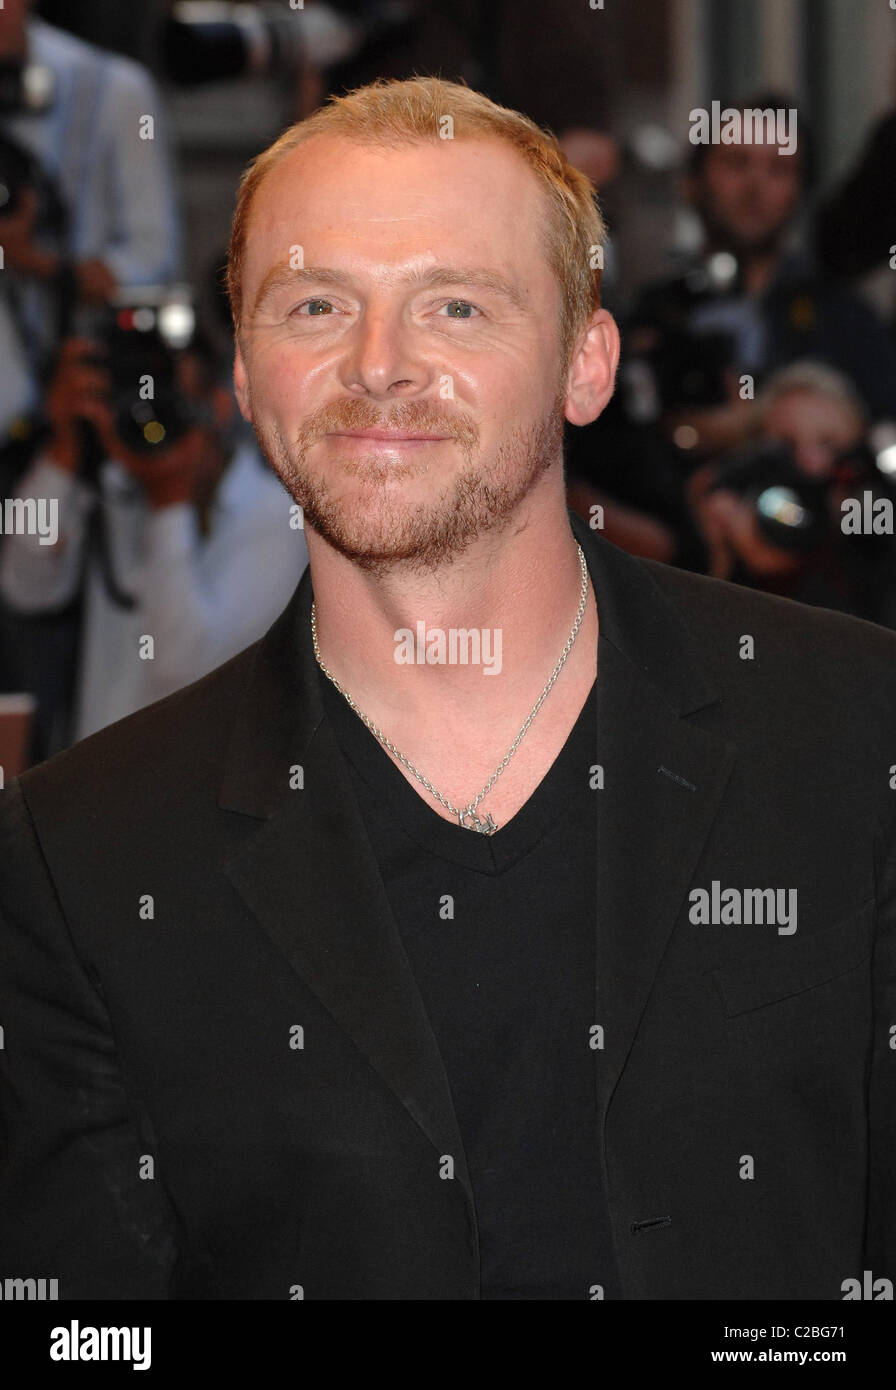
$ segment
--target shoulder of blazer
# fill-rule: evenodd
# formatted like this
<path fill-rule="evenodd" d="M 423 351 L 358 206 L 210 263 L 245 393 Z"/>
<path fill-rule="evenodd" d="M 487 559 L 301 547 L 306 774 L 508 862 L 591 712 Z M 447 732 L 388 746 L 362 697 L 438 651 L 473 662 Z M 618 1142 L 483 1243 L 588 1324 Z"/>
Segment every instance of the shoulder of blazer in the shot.
<path fill-rule="evenodd" d="M 200 796 L 206 787 L 213 800 L 220 776 L 222 754 L 231 729 L 234 711 L 251 681 L 263 638 L 193 683 L 104 728 L 23 773 L 16 781 L 37 827 L 80 821 L 86 830 L 92 825 L 114 828 L 117 816 L 139 801 L 144 815 L 164 814 L 175 798 Z"/>
<path fill-rule="evenodd" d="M 804 604 L 674 568 L 659 562 L 643 560 L 643 564 L 686 630 L 698 664 L 721 694 L 712 716 L 712 727 L 737 745 L 743 759 L 791 758 L 791 775 L 796 776 L 801 756 L 825 768 L 856 807 L 865 807 L 889 835 L 896 826 L 896 797 L 891 789 L 892 768 L 896 763 L 896 632 L 845 614 Z M 748 660 L 744 658 L 744 638 L 752 639 Z"/>
<path fill-rule="evenodd" d="M 732 634 L 762 638 L 768 656 L 786 654 L 790 660 L 808 663 L 803 669 L 807 681 L 815 678 L 820 667 L 835 663 L 839 668 L 847 660 L 858 662 L 867 677 L 877 668 L 884 680 L 896 678 L 896 631 L 838 611 L 810 605 L 677 568 L 658 561 L 642 559 L 637 562 L 644 567 L 665 597 L 677 610 L 697 647 L 709 658 L 714 650 L 729 647 Z"/>

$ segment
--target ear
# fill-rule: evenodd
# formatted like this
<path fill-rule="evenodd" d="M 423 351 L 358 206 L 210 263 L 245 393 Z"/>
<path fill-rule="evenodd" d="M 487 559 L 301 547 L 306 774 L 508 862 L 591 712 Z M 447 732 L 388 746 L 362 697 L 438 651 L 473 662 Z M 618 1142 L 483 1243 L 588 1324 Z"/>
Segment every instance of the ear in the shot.
<path fill-rule="evenodd" d="M 241 414 L 246 421 L 250 423 L 252 419 L 249 395 L 248 379 L 241 347 L 237 335 L 235 346 L 234 368 L 233 372 L 234 390 Z"/>
<path fill-rule="evenodd" d="M 593 314 L 574 352 L 568 375 L 565 414 L 570 423 L 577 425 L 588 425 L 599 416 L 613 395 L 620 352 L 620 337 L 617 324 L 607 310 L 599 309 Z"/>

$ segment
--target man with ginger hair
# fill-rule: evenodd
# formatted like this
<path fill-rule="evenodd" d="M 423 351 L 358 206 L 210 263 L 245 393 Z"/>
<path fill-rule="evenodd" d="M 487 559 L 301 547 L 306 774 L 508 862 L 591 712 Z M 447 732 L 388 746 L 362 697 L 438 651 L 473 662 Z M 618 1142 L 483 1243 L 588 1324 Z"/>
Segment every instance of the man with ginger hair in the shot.
<path fill-rule="evenodd" d="M 896 936 L 892 714 L 896 692 L 896 637 L 867 625 L 625 555 L 565 508 L 561 427 L 594 420 L 612 394 L 619 336 L 599 299 L 598 249 L 604 233 L 589 184 L 538 126 L 460 85 L 418 78 L 354 90 L 284 134 L 250 169 L 240 189 L 230 254 L 237 397 L 268 458 L 304 512 L 310 567 L 266 637 L 213 673 L 10 782 L 0 802 L 3 1071 L 2 1236 L 10 1267 L 58 1276 L 61 1297 L 477 1300 L 840 1298 L 843 1280 L 893 1277 Z M 739 920 L 745 892 L 794 904 L 788 922 Z M 719 921 L 693 920 L 693 893 L 723 905 Z M 481 653 L 500 635 L 503 663 L 490 680 Z M 415 662 L 395 660 L 408 631 L 417 639 Z"/>

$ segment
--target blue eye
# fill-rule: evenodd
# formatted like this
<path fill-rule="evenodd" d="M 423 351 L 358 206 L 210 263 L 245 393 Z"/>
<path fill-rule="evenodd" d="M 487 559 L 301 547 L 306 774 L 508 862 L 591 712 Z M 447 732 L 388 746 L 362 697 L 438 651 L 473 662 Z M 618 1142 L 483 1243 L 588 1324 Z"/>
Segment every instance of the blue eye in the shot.
<path fill-rule="evenodd" d="M 458 300 L 454 300 L 441 307 L 451 309 L 456 306 L 462 306 L 463 308 L 472 310 L 477 314 L 481 313 L 478 309 L 468 301 Z M 464 314 L 461 315 L 449 314 L 448 317 L 459 318 L 468 318 L 473 316 Z"/>
<path fill-rule="evenodd" d="M 311 299 L 303 302 L 289 312 L 294 315 L 313 317 L 320 316 L 328 316 L 326 315 L 320 315 L 316 313 L 305 315 L 299 315 L 300 310 L 308 306 L 316 306 L 325 305 L 332 309 L 330 302 L 323 299 Z"/>

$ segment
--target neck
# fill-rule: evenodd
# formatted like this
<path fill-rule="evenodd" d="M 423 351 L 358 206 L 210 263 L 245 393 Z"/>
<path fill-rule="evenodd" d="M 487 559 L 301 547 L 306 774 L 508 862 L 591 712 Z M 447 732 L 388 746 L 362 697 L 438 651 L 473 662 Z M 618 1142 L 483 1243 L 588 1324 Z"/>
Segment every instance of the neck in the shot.
<path fill-rule="evenodd" d="M 581 565 L 566 509 L 561 469 L 544 474 L 505 528 L 482 535 L 463 554 L 434 573 L 397 567 L 385 575 L 369 575 L 337 552 L 309 528 L 306 534 L 315 600 L 318 639 L 323 662 L 370 719 L 395 730 L 403 724 L 422 731 L 452 725 L 487 734 L 492 723 L 520 724 L 548 680 L 573 626 L 581 596 Z M 482 639 L 480 664 L 417 662 L 419 623 L 432 641 L 433 631 L 478 629 Z M 597 661 L 597 610 L 589 583 L 588 606 L 566 666 L 584 673 L 584 663 Z M 401 628 L 413 634 L 414 664 L 396 663 L 396 634 Z M 492 665 L 500 652 L 500 673 L 486 674 L 486 650 Z"/>

